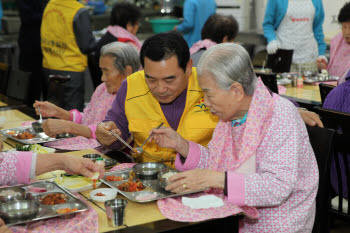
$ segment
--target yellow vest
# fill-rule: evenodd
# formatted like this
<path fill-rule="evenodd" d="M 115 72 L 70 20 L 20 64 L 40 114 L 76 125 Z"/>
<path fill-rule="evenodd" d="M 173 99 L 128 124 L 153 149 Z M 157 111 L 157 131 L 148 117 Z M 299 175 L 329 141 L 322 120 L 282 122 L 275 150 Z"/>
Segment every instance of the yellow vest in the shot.
<path fill-rule="evenodd" d="M 76 42 L 73 27 L 73 21 L 74 17 L 79 10 L 84 7 L 84 5 L 74 0 L 50 0 L 44 11 L 41 27 L 41 45 L 43 56 L 43 67 L 49 69 L 65 71 L 81 72 L 85 70 L 87 66 L 87 55 L 82 54 Z"/>
<path fill-rule="evenodd" d="M 140 71 L 133 74 L 127 78 L 127 92 L 125 104 L 125 112 L 129 125 L 129 130 L 134 139 L 135 146 L 140 146 L 148 136 L 151 130 L 156 127 L 162 122 L 168 127 L 170 126 L 165 117 L 158 101 L 150 92 L 145 80 L 144 71 Z M 197 79 L 197 73 L 195 68 L 192 68 L 192 73 L 189 79 L 187 91 L 185 107 L 178 126 L 177 131 L 183 138 L 200 144 L 206 146 L 211 139 L 213 131 L 218 121 L 217 117 L 211 114 L 204 104 L 203 92 L 199 86 Z M 135 155 L 137 162 L 164 162 L 169 166 L 174 166 L 174 160 L 176 154 L 174 150 L 166 148 L 161 148 L 153 142 L 149 142 L 143 147 L 147 154 Z"/>

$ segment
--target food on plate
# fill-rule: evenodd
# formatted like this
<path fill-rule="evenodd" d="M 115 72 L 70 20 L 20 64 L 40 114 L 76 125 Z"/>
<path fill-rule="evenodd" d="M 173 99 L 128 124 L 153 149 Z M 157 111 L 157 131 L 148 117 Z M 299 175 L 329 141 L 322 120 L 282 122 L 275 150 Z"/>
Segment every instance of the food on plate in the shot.
<path fill-rule="evenodd" d="M 4 190 L 0 192 L 0 196 L 14 196 L 20 194 L 20 193 L 13 190 Z"/>
<path fill-rule="evenodd" d="M 136 181 L 136 182 L 129 180 L 128 181 L 121 184 L 117 186 L 118 189 L 122 191 L 128 192 L 132 192 L 141 191 L 145 189 L 145 187 L 141 181 L 137 180 Z"/>
<path fill-rule="evenodd" d="M 109 175 L 108 177 L 107 175 L 105 179 L 108 181 L 121 181 L 124 179 L 120 176 Z"/>
<path fill-rule="evenodd" d="M 8 131 L 7 134 L 12 135 L 16 134 L 16 132 L 14 131 Z"/>
<path fill-rule="evenodd" d="M 32 147 L 31 145 L 24 145 L 16 144 L 16 150 L 19 151 L 30 151 Z"/>
<path fill-rule="evenodd" d="M 31 139 L 35 137 L 35 135 L 30 133 L 30 132 L 25 131 L 21 133 L 20 133 L 13 137 L 16 137 L 18 139 Z"/>
<path fill-rule="evenodd" d="M 28 189 L 29 192 L 38 193 L 47 192 L 47 189 L 45 188 L 38 187 L 34 187 L 30 186 Z"/>
<path fill-rule="evenodd" d="M 171 171 L 168 172 L 163 174 L 162 177 L 162 178 L 167 180 L 172 176 L 176 174 L 177 174 L 177 172 Z"/>
<path fill-rule="evenodd" d="M 77 208 L 64 208 L 60 209 L 58 209 L 55 211 L 59 214 L 62 214 L 74 212 L 78 210 Z"/>
<path fill-rule="evenodd" d="M 48 194 L 43 197 L 40 202 L 45 205 L 50 205 L 63 204 L 67 202 L 66 197 L 66 195 L 62 193 L 51 193 L 53 194 Z"/>
<path fill-rule="evenodd" d="M 106 195 L 100 192 L 99 192 L 94 195 L 96 196 L 104 196 Z"/>

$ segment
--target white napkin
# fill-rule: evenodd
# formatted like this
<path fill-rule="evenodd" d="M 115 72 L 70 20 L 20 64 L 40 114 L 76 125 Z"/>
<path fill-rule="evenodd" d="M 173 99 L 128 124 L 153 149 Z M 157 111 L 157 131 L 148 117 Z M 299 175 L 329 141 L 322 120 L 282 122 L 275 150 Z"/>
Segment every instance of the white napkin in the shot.
<path fill-rule="evenodd" d="M 205 195 L 195 198 L 182 197 L 182 204 L 189 207 L 193 209 L 203 209 L 215 207 L 220 207 L 224 205 L 224 203 L 222 199 L 214 195 Z"/>

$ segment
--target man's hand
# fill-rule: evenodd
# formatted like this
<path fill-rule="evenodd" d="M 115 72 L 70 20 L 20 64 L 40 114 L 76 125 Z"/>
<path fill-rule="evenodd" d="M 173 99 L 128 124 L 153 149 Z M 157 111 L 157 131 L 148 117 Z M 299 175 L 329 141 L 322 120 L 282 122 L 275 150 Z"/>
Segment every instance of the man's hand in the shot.
<path fill-rule="evenodd" d="M 115 142 L 117 139 L 115 136 L 111 135 L 110 131 L 112 131 L 117 134 L 121 136 L 121 131 L 117 128 L 116 124 L 112 121 L 107 121 L 109 122 L 103 122 L 98 125 L 95 132 L 97 140 L 103 145 L 108 146 Z"/>
<path fill-rule="evenodd" d="M 312 126 L 317 126 L 322 128 L 324 127 L 322 121 L 320 119 L 319 115 L 313 112 L 300 108 L 298 108 L 298 110 L 302 118 L 307 125 Z"/>

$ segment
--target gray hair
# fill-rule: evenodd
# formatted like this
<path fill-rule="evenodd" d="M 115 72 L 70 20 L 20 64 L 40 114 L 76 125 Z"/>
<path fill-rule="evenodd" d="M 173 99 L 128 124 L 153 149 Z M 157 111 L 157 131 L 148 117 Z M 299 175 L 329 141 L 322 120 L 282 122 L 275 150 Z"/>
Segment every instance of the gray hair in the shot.
<path fill-rule="evenodd" d="M 115 61 L 114 65 L 117 70 L 123 73 L 125 72 L 126 65 L 127 66 L 131 66 L 132 70 L 132 72 L 135 72 L 139 70 L 140 66 L 139 55 L 135 47 L 132 45 L 126 43 L 118 42 L 113 42 L 103 46 L 100 51 L 100 57 L 105 56 L 111 56 L 116 58 Z"/>
<path fill-rule="evenodd" d="M 246 50 L 241 46 L 237 44 L 231 43 L 222 43 L 216 45 L 205 51 L 201 57 L 197 66 L 197 71 L 199 76 L 206 72 L 210 73 L 214 78 L 218 86 L 222 89 L 228 90 L 231 87 L 232 83 L 237 82 L 241 84 L 243 88 L 246 95 L 251 96 L 253 95 L 255 89 L 257 78 L 253 70 L 253 67 L 249 56 Z"/>

